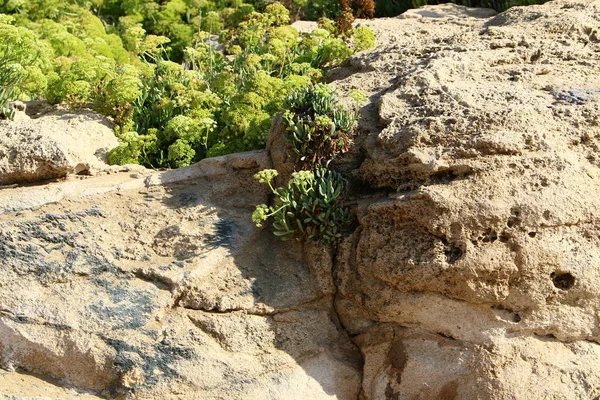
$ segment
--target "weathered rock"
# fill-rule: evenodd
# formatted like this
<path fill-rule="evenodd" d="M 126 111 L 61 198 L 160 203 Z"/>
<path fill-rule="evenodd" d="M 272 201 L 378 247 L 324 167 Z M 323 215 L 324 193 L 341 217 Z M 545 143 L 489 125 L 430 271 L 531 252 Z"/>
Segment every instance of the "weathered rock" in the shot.
<path fill-rule="evenodd" d="M 92 174 L 108 167 L 105 162 L 107 151 L 118 146 L 118 142 L 112 130 L 112 124 L 105 118 L 87 111 L 75 112 L 64 111 L 46 114 L 36 119 L 30 119 L 26 116 L 12 121 L 0 121 L 0 185 L 60 178 L 70 174 Z"/>
<path fill-rule="evenodd" d="M 397 398 L 566 399 L 597 398 L 600 394 L 600 229 L 598 218 L 600 119 L 600 1 L 558 1 L 539 6 L 513 8 L 493 18 L 474 18 L 457 5 L 413 11 L 402 18 L 370 22 L 379 40 L 377 49 L 353 57 L 345 68 L 335 72 L 340 93 L 361 87 L 378 107 L 363 107 L 363 125 L 365 159 L 357 176 L 375 191 L 359 200 L 359 228 L 341 247 L 335 267 L 338 290 L 336 306 L 344 326 L 353 334 L 365 358 L 363 393 L 365 399 Z"/>
<path fill-rule="evenodd" d="M 30 374 L 14 371 L 12 372 L 0 369 L 0 392 L 2 399 L 9 400 L 36 399 L 68 399 L 97 400 L 102 398 L 88 392 L 62 385 L 58 381 Z"/>
<path fill-rule="evenodd" d="M 287 141 L 285 137 L 287 129 L 287 126 L 281 114 L 277 114 L 273 119 L 266 145 L 270 159 L 272 160 L 273 168 L 278 171 L 278 175 L 275 180 L 275 185 L 280 186 L 286 185 L 295 169 L 294 164 L 294 159 L 295 159 L 292 147 Z"/>
<path fill-rule="evenodd" d="M 355 56 L 329 76 L 341 94 L 361 88 L 372 100 L 362 108 L 356 148 L 337 164 L 353 181 L 359 228 L 342 242 L 333 260 L 323 247 L 280 242 L 266 230 L 257 230 L 248 219 L 254 205 L 267 201 L 268 191 L 251 177 L 258 170 L 275 166 L 287 175 L 292 170 L 281 134 L 281 120 L 274 121 L 269 151 L 212 158 L 185 169 L 156 173 L 144 169 L 40 187 L 0 190 L 0 359 L 4 368 L 30 371 L 110 397 L 205 399 L 550 399 L 596 399 L 600 394 L 600 234 L 598 195 L 600 191 L 600 68 L 600 2 L 563 0 L 540 6 L 513 9 L 501 14 L 449 5 L 414 10 L 398 18 L 361 22 L 374 28 L 379 46 Z M 13 374 L 0 383 L 0 393 L 19 396 L 14 383 L 21 375 Z"/>
<path fill-rule="evenodd" d="M 23 198 L 33 191 L 39 198 L 33 207 L 25 200 L 0 214 L 0 359 L 4 368 L 26 370 L 113 398 L 252 399 L 352 399 L 360 391 L 360 354 L 338 322 L 332 306 L 334 293 L 324 277 L 315 280 L 310 270 L 320 268 L 331 282 L 331 263 L 319 248 L 312 251 L 325 259 L 307 266 L 301 245 L 280 242 L 269 231 L 256 229 L 249 218 L 254 205 L 266 201 L 267 190 L 252 178 L 258 170 L 270 167 L 270 161 L 263 151 L 208 159 L 187 168 L 159 173 L 114 174 L 46 186 L 56 188 L 44 199 L 39 188 L 17 188 L 0 190 L 0 198 Z"/>

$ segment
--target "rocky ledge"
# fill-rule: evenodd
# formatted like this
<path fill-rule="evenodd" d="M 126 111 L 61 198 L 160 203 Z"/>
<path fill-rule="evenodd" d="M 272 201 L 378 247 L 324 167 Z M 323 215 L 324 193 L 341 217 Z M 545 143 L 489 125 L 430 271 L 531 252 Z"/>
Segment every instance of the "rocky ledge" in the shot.
<path fill-rule="evenodd" d="M 208 159 L 188 168 L 160 173 L 139 169 L 39 186 L 6 188 L 0 192 L 0 367 L 13 372 L 0 372 L 0 393 L 19 398 L 44 393 L 55 398 L 273 399 L 594 399 L 600 397 L 600 156 L 600 1 L 558 1 L 539 6 L 513 8 L 502 14 L 447 5 L 413 10 L 399 17 L 365 22 L 377 35 L 378 47 L 355 56 L 328 76 L 340 95 L 361 88 L 371 99 L 362 109 L 356 147 L 337 164 L 351 180 L 358 226 L 333 255 L 319 246 L 277 241 L 268 231 L 255 229 L 248 218 L 254 205 L 265 201 L 268 193 L 251 178 L 258 169 L 284 163 L 278 123 L 274 123 L 269 150 Z M 17 382 L 35 382 L 46 380 L 28 393 Z"/>

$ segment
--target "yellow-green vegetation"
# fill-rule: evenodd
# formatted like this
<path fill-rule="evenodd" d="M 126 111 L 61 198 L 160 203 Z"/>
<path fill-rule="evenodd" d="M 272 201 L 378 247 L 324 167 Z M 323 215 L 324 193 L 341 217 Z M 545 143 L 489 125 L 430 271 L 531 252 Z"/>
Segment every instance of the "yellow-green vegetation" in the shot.
<path fill-rule="evenodd" d="M 336 66 L 352 54 L 373 45 L 373 33 L 363 28 L 341 33 L 332 20 L 322 19 L 320 28 L 309 34 L 301 34 L 290 25 L 290 11 L 281 4 L 258 1 L 247 3 L 237 0 L 126 0 L 92 0 L 88 2 L 49 0 L 0 0 L 0 118 L 11 116 L 6 104 L 11 100 L 47 99 L 51 104 L 64 103 L 73 108 L 89 107 L 114 119 L 122 145 L 108 154 L 111 164 L 138 163 L 151 167 L 182 167 L 205 157 L 264 147 L 273 114 L 280 111 L 286 96 L 294 90 L 319 82 L 326 70 Z M 309 9 L 313 3 L 305 1 L 292 6 Z"/>

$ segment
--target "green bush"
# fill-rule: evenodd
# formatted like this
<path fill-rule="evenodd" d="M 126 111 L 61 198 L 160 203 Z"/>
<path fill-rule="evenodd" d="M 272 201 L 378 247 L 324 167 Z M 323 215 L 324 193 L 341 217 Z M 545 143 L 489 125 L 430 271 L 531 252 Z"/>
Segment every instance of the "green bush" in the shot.
<path fill-rule="evenodd" d="M 252 216 L 253 220 L 258 227 L 269 218 L 273 218 L 274 234 L 284 240 L 295 239 L 302 241 L 316 241 L 327 245 L 331 248 L 335 247 L 345 231 L 350 227 L 352 220 L 350 213 L 342 203 L 345 181 L 339 173 L 327 169 L 328 163 L 335 155 L 348 149 L 351 143 L 357 115 L 346 111 L 338 103 L 330 86 L 321 84 L 302 87 L 292 92 L 284 102 L 284 118 L 288 128 L 285 136 L 295 153 L 295 168 L 300 172 L 294 172 L 287 185 L 276 189 L 272 185 L 272 181 L 279 173 L 275 170 L 264 170 L 254 176 L 257 180 L 268 185 L 275 198 L 272 206 L 262 204 L 257 206 Z M 363 100 L 364 94 L 355 91 L 351 95 L 358 104 Z"/>
<path fill-rule="evenodd" d="M 353 30 L 354 46 L 354 51 L 357 52 L 365 50 L 371 48 L 375 46 L 375 36 L 372 30 L 367 27 L 363 26 L 358 26 Z"/>
<path fill-rule="evenodd" d="M 181 167 L 206 157 L 264 147 L 273 116 L 280 111 L 285 98 L 293 91 L 320 81 L 327 69 L 335 67 L 354 52 L 369 44 L 367 33 L 357 28 L 355 40 L 346 35 L 339 36 L 336 23 L 330 20 L 312 34 L 301 34 L 290 25 L 290 11 L 278 3 L 268 4 L 254 0 L 247 4 L 240 0 L 94 0 L 90 2 L 75 0 L 11 0 L 0 4 L 0 18 L 0 50 L 0 105 L 8 115 L 7 101 L 18 99 L 46 98 L 50 103 L 65 103 L 73 108 L 89 107 L 114 119 L 121 145 L 110 154 L 110 163 L 136 162 L 151 167 Z M 323 116 L 317 121 L 320 126 L 328 123 Z M 11 57 L 3 57 L 4 48 L 10 51 Z"/>
<path fill-rule="evenodd" d="M 257 180 L 268 185 L 275 197 L 274 206 L 263 204 L 257 206 L 252 216 L 253 221 L 259 227 L 269 218 L 273 218 L 274 235 L 286 240 L 295 239 L 301 241 L 313 241 L 322 243 L 331 247 L 335 247 L 345 231 L 349 230 L 352 220 L 350 212 L 342 203 L 342 195 L 345 188 L 345 181 L 341 175 L 316 164 L 314 171 L 302 171 L 293 173 L 289 182 L 286 186 L 275 189 L 272 185 L 273 178 L 277 176 L 277 170 L 263 170 L 254 176 Z"/>
<path fill-rule="evenodd" d="M 39 42 L 38 36 L 33 32 L 25 28 L 14 26 L 15 18 L 0 14 L 0 119 L 5 118 L 12 119 L 14 112 L 8 106 L 9 102 L 24 96 L 43 91 L 47 85 L 47 80 L 45 73 L 50 67 L 50 62 L 48 56 L 48 47 Z"/>

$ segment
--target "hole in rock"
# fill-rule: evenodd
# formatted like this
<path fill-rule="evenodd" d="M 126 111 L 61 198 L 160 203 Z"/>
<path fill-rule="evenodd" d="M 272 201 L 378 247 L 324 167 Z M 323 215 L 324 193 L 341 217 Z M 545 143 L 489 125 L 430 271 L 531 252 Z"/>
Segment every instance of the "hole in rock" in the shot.
<path fill-rule="evenodd" d="M 507 233 L 503 231 L 503 233 L 502 231 L 499 237 L 499 240 L 504 243 L 507 243 L 509 241 L 510 237 Z"/>
<path fill-rule="evenodd" d="M 550 276 L 552 280 L 555 287 L 563 290 L 567 290 L 573 287 L 575 283 L 575 278 L 572 274 L 568 273 L 563 273 L 553 272 Z"/>
<path fill-rule="evenodd" d="M 488 228 L 485 233 L 486 236 L 483 238 L 483 242 L 486 243 L 492 243 L 496 241 L 498 237 L 497 233 L 493 230 Z"/>
<path fill-rule="evenodd" d="M 453 264 L 459 259 L 460 259 L 463 254 L 463 250 L 457 247 L 452 247 L 445 250 L 444 253 L 446 257 L 449 264 Z"/>
<path fill-rule="evenodd" d="M 512 217 L 508 219 L 507 224 L 508 227 L 511 228 L 520 223 L 520 221 L 519 219 L 515 217 Z"/>
<path fill-rule="evenodd" d="M 535 232 L 529 232 L 528 234 L 531 238 L 535 238 L 537 233 Z"/>
<path fill-rule="evenodd" d="M 513 322 L 517 323 L 521 321 L 521 318 L 519 314 L 518 313 L 514 313 L 516 314 L 513 314 L 513 319 L 512 317 Z"/>
<path fill-rule="evenodd" d="M 449 183 L 456 179 L 459 176 L 452 170 L 442 170 L 444 171 L 439 171 L 432 174 L 431 178 L 435 181 L 439 183 Z"/>

